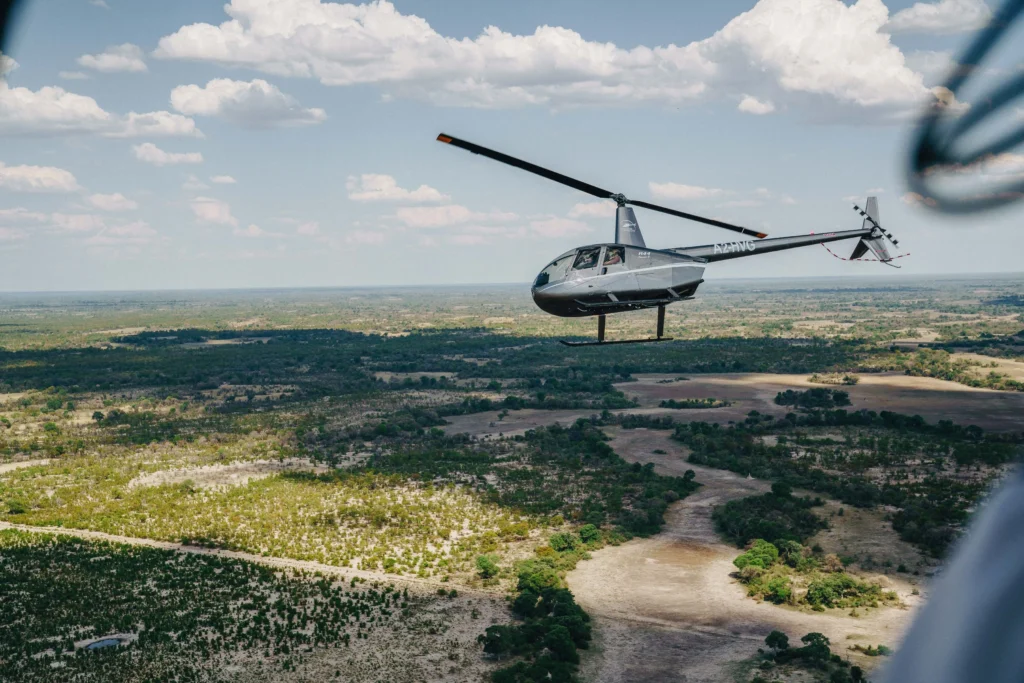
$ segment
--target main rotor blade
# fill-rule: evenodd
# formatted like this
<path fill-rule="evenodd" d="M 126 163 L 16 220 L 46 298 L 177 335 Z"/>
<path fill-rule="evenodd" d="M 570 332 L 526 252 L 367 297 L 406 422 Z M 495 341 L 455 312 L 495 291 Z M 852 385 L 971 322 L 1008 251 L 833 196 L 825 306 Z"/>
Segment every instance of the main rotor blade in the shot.
<path fill-rule="evenodd" d="M 606 190 L 539 166 L 487 148 L 441 133 L 436 139 L 440 141 L 521 169 L 603 199 L 614 198 L 616 194 Z"/>
<path fill-rule="evenodd" d="M 671 215 L 729 230 L 758 238 L 766 238 L 767 234 L 727 223 L 713 219 L 703 217 L 637 200 L 627 199 L 625 203 Z"/>

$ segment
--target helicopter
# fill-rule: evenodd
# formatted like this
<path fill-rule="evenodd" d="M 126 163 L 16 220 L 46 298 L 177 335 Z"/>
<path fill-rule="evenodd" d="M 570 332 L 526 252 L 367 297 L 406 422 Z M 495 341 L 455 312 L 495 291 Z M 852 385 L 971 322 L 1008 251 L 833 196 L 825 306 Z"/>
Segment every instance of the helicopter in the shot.
<path fill-rule="evenodd" d="M 837 241 L 858 238 L 858 243 L 848 260 L 860 260 L 870 250 L 877 261 L 895 267 L 885 241 L 899 247 L 894 237 L 880 226 L 877 197 L 868 197 L 864 208 L 853 207 L 863 218 L 862 227 L 854 230 L 770 238 L 764 233 L 736 225 L 633 199 L 459 138 L 442 133 L 436 137 L 439 141 L 538 175 L 602 199 L 614 200 L 616 204 L 614 241 L 607 243 L 585 245 L 561 254 L 541 270 L 532 285 L 532 297 L 537 306 L 547 313 L 562 317 L 598 316 L 597 341 L 559 340 L 567 346 L 581 346 L 672 341 L 664 334 L 666 306 L 693 299 L 708 263 Z M 747 239 L 686 247 L 654 249 L 646 245 L 632 206 L 655 211 L 739 233 Z M 650 308 L 657 308 L 657 332 L 654 338 L 618 340 L 605 340 L 606 315 Z"/>

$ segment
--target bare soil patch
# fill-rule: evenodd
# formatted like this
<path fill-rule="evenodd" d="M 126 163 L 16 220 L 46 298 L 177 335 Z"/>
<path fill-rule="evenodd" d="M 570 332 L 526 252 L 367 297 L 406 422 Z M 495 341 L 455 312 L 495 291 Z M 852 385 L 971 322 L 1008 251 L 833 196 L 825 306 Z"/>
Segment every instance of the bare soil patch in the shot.
<path fill-rule="evenodd" d="M 290 458 L 278 461 L 264 460 L 165 470 L 150 473 L 134 479 L 128 484 L 128 488 L 182 484 L 190 481 L 196 488 L 211 489 L 227 488 L 246 485 L 251 481 L 290 471 L 307 471 L 324 472 L 328 469 L 321 465 L 314 465 L 310 460 Z"/>
<path fill-rule="evenodd" d="M 600 682 L 684 680 L 690 682 L 732 681 L 743 660 L 754 655 L 771 629 L 780 629 L 797 638 L 810 631 L 822 632 L 832 640 L 835 649 L 867 669 L 878 662 L 845 649 L 850 642 L 896 645 L 913 612 L 909 609 L 884 608 L 868 611 L 856 619 L 839 610 L 817 613 L 756 602 L 746 596 L 744 588 L 730 576 L 738 550 L 719 541 L 710 518 L 713 507 L 727 501 L 768 490 L 768 482 L 745 478 L 730 472 L 699 467 L 685 462 L 685 449 L 668 438 L 668 432 L 651 430 L 610 430 L 614 450 L 627 461 L 654 462 L 658 472 L 678 475 L 692 468 L 703 488 L 670 508 L 664 530 L 656 536 L 596 551 L 591 560 L 582 563 L 566 578 L 579 603 L 594 617 L 598 636 L 593 653 L 585 655 L 583 672 L 587 680 Z M 893 579 L 891 584 L 906 604 L 916 607 L 922 601 L 905 582 Z M 664 455 L 652 453 L 656 449 L 665 451 Z"/>
<path fill-rule="evenodd" d="M 857 385 L 839 388 L 849 393 L 853 410 L 864 409 L 922 415 L 927 421 L 950 420 L 960 424 L 974 424 L 991 431 L 1021 431 L 1024 412 L 1024 393 L 980 389 L 932 378 L 907 376 L 899 373 L 862 374 Z M 694 420 L 715 421 L 742 420 L 751 409 L 780 417 L 791 409 L 774 404 L 775 394 L 788 389 L 806 389 L 818 386 L 809 382 L 810 375 L 746 373 L 687 375 L 688 381 L 658 383 L 666 379 L 673 379 L 679 375 L 644 374 L 636 376 L 636 381 L 615 385 L 619 390 L 639 400 L 641 407 L 651 408 L 659 405 L 662 400 L 710 397 L 732 401 L 733 405 L 726 408 L 692 411 L 679 410 L 671 412 L 680 421 Z"/>

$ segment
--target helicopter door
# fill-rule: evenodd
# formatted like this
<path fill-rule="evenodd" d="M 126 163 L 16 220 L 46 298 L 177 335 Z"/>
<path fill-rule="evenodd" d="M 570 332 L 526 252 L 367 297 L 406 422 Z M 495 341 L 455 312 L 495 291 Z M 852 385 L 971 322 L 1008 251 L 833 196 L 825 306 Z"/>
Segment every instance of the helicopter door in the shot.
<path fill-rule="evenodd" d="M 626 248 L 622 246 L 607 246 L 602 257 L 602 263 L 599 273 L 607 277 L 602 278 L 603 286 L 609 292 L 616 295 L 628 295 L 636 291 L 638 287 L 635 275 L 628 267 L 626 262 L 627 254 Z"/>
<path fill-rule="evenodd" d="M 571 275 L 572 279 L 581 279 L 595 276 L 598 272 L 602 247 L 590 247 L 579 250 L 573 263 Z"/>

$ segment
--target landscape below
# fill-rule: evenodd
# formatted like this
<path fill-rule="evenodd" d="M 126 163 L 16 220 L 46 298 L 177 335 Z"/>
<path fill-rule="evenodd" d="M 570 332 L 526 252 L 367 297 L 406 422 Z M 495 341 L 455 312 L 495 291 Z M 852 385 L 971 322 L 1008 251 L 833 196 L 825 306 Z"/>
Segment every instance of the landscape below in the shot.
<path fill-rule="evenodd" d="M 566 349 L 554 338 L 589 334 L 588 326 L 540 315 L 520 288 L 351 290 L 0 296 L 0 631 L 0 680 L 219 680 L 480 681 L 658 680 L 655 673 L 630 672 L 613 635 L 628 622 L 630 643 L 648 653 L 645 672 L 711 657 L 693 680 L 864 680 L 892 648 L 974 509 L 1015 463 L 1024 441 L 1024 299 L 1015 280 L 961 280 L 903 283 L 795 281 L 710 286 L 700 300 L 669 310 L 670 344 Z M 688 613 L 681 594 L 649 625 L 628 621 L 614 591 L 592 616 L 567 588 L 605 566 L 669 578 L 685 563 L 713 585 L 744 625 L 742 637 Z M 664 626 L 702 629 L 713 640 L 676 649 L 654 647 Z M 635 335 L 650 320 L 629 314 L 610 321 L 609 334 Z M 665 559 L 611 564 L 633 551 Z"/>

